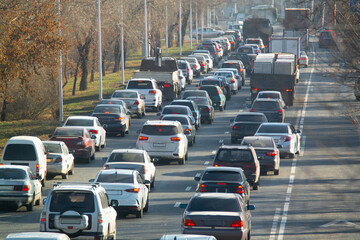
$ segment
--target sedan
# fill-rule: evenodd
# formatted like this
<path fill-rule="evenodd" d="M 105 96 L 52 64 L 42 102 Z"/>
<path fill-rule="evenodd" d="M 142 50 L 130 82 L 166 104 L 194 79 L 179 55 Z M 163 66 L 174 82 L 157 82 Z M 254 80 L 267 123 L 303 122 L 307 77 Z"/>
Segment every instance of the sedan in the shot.
<path fill-rule="evenodd" d="M 118 200 L 118 206 L 113 206 L 120 216 L 121 215 L 125 216 L 128 214 L 135 214 L 137 218 L 143 218 L 143 212 L 147 212 L 149 207 L 149 190 L 145 184 L 149 184 L 148 180 L 144 180 L 139 172 L 135 170 L 119 169 L 109 169 L 107 170 L 100 170 L 95 179 L 91 179 L 90 182 L 96 182 L 101 183 L 101 186 L 105 188 L 109 199 L 113 199 Z"/>
<path fill-rule="evenodd" d="M 99 101 L 98 105 L 103 104 L 113 104 L 120 105 L 126 110 L 124 111 L 130 115 L 131 115 L 131 113 L 128 109 L 126 104 L 123 100 L 115 99 L 103 99 Z"/>
<path fill-rule="evenodd" d="M 204 85 L 200 87 L 200 90 L 204 90 L 207 91 L 209 96 L 210 96 L 212 103 L 213 107 L 220 110 L 221 111 L 225 110 L 226 106 L 226 97 L 223 92 L 219 86 L 211 85 Z"/>
<path fill-rule="evenodd" d="M 232 93 L 235 94 L 238 92 L 238 80 L 237 82 L 236 77 L 233 71 L 226 71 L 222 70 L 214 73 L 215 76 L 222 76 L 226 77 L 227 82 L 230 84 L 231 90 Z"/>
<path fill-rule="evenodd" d="M 269 136 L 273 138 L 279 149 L 282 156 L 288 156 L 292 158 L 298 153 L 300 153 L 301 134 L 301 130 L 296 130 L 292 124 L 288 123 L 262 123 L 255 134 L 255 136 Z"/>
<path fill-rule="evenodd" d="M 208 91 L 202 90 L 187 90 L 183 92 L 182 99 L 187 99 L 189 97 L 206 97 L 209 101 L 212 105 L 212 103 L 211 99 L 208 93 L 206 92 Z"/>
<path fill-rule="evenodd" d="M 242 168 L 232 167 L 207 167 L 201 175 L 202 176 L 195 176 L 194 180 L 199 182 L 196 191 L 197 192 L 215 192 L 236 193 L 240 194 L 248 205 L 250 201 L 250 185 L 247 181 L 246 177 Z"/>
<path fill-rule="evenodd" d="M 68 175 L 73 175 L 74 173 L 74 156 L 70 153 L 68 148 L 64 142 L 60 141 L 43 141 L 43 142 L 47 156 L 47 178 L 50 174 L 53 175 L 61 175 L 63 180 L 64 179 L 68 179 Z"/>
<path fill-rule="evenodd" d="M 179 121 L 181 124 L 184 130 L 184 133 L 188 140 L 188 145 L 191 146 L 195 143 L 195 137 L 196 131 L 195 122 L 190 119 L 187 115 L 183 115 L 177 114 L 175 115 L 164 115 L 162 119 L 163 120 L 175 121 Z"/>
<path fill-rule="evenodd" d="M 196 121 L 191 110 L 188 106 L 178 105 L 165 105 L 162 111 L 163 112 L 156 114 L 160 116 L 159 119 L 160 120 L 162 120 L 162 117 L 167 114 L 181 114 L 189 116 L 189 117 L 191 120 L 196 122 Z"/>
<path fill-rule="evenodd" d="M 260 163 L 260 171 L 262 175 L 266 175 L 268 171 L 274 171 L 274 175 L 279 175 L 280 161 L 280 154 L 278 149 L 272 137 L 256 136 L 248 136 L 243 138 L 241 145 L 249 146 L 250 145 L 254 148 Z"/>
<path fill-rule="evenodd" d="M 189 97 L 186 99 L 192 100 L 196 103 L 200 112 L 201 116 L 201 121 L 202 123 L 206 122 L 210 124 L 213 122 L 215 113 L 214 108 L 212 105 L 211 101 L 206 97 Z"/>
<path fill-rule="evenodd" d="M 257 96 L 256 99 L 261 99 L 259 98 L 266 99 L 278 99 L 280 102 L 282 106 L 282 108 L 286 109 L 285 107 L 286 105 L 284 100 L 283 100 L 281 92 L 277 91 L 260 91 Z"/>
<path fill-rule="evenodd" d="M 94 139 L 95 141 L 96 150 L 99 151 L 106 146 L 106 132 L 102 125 L 99 121 L 98 118 L 89 116 L 71 116 L 69 117 L 68 117 L 63 126 L 66 127 L 66 126 L 70 126 L 85 127 L 93 137 L 94 135 L 95 137 Z"/>
<path fill-rule="evenodd" d="M 265 114 L 269 122 L 284 122 L 285 118 L 285 111 L 286 105 L 284 108 L 283 106 L 279 99 L 269 99 L 257 98 L 259 99 L 255 99 L 252 105 L 250 112 L 260 112 Z"/>
<path fill-rule="evenodd" d="M 137 91 L 131 90 L 117 90 L 112 94 L 111 99 L 118 99 L 122 100 L 126 103 L 127 107 L 131 113 L 136 115 L 139 119 L 146 115 L 145 114 L 145 103 L 144 101 L 145 97 L 140 95 L 141 94 Z"/>
<path fill-rule="evenodd" d="M 144 179 L 150 182 L 149 187 L 153 188 L 155 184 L 156 168 L 154 164 L 154 159 L 151 159 L 149 155 L 145 150 L 135 149 L 114 149 L 110 154 L 108 158 L 104 158 L 105 162 L 104 169 L 132 169 L 137 170 L 143 175 Z"/>
<path fill-rule="evenodd" d="M 219 239 L 239 239 L 243 240 L 251 238 L 251 215 L 250 211 L 256 208 L 252 205 L 247 205 L 243 199 L 239 194 L 229 193 L 197 193 L 192 198 L 184 211 L 182 225 L 182 232 L 185 234 L 200 234 L 211 235 Z"/>
<path fill-rule="evenodd" d="M 32 211 L 34 205 L 41 205 L 42 190 L 42 186 L 39 180 L 41 178 L 32 173 L 28 166 L 4 165 L 0 165 L 0 201 L 1 205 L 9 205 L 14 206 L 18 208 L 22 206 L 26 206 L 27 211 Z"/>

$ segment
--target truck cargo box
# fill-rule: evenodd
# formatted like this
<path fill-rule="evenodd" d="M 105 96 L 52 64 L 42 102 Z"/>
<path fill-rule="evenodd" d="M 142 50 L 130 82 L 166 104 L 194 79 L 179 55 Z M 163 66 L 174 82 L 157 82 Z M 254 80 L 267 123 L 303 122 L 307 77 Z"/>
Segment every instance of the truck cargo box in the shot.
<path fill-rule="evenodd" d="M 263 74 L 272 74 L 273 72 L 273 60 L 267 60 L 269 61 L 263 60 L 265 61 L 258 60 L 254 62 L 254 73 Z"/>
<path fill-rule="evenodd" d="M 295 63 L 293 60 L 289 59 L 285 59 L 281 60 L 279 59 L 275 62 L 274 67 L 274 74 L 288 75 L 292 75 L 292 74 L 295 70 Z"/>

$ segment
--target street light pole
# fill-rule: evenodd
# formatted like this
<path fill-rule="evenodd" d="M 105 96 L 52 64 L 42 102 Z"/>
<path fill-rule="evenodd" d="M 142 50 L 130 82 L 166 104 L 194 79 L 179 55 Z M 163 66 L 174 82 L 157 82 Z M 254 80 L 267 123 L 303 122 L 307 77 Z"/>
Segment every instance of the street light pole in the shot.
<path fill-rule="evenodd" d="M 125 81 L 124 64 L 124 30 L 123 25 L 124 27 L 123 10 L 123 1 L 121 1 L 121 63 L 122 79 L 122 84 L 123 86 Z"/>
<path fill-rule="evenodd" d="M 101 19 L 100 0 L 98 0 L 98 32 L 99 56 L 99 98 L 100 100 L 103 99 L 102 88 L 102 58 L 101 41 Z"/>
<path fill-rule="evenodd" d="M 63 121 L 63 98 L 62 81 L 62 55 L 61 48 L 60 46 L 59 53 L 59 120 L 61 124 Z M 57 18 L 58 18 L 59 30 L 58 35 L 59 33 L 59 37 L 61 37 L 60 18 L 60 0 L 58 0 Z"/>
<path fill-rule="evenodd" d="M 192 0 L 190 0 L 190 35 L 189 33 L 190 37 L 190 49 L 191 49 L 193 48 L 192 43 L 193 39 L 192 38 L 192 27 L 193 23 L 192 18 Z"/>
<path fill-rule="evenodd" d="M 168 20 L 167 5 L 167 0 L 165 0 L 165 36 L 166 52 L 166 57 L 168 57 Z"/>
<path fill-rule="evenodd" d="M 181 13 L 181 4 L 182 0 L 180 0 L 179 7 L 179 54 L 181 57 L 182 53 L 182 28 Z"/>
<path fill-rule="evenodd" d="M 145 57 L 148 57 L 149 52 L 148 49 L 148 40 L 147 25 L 147 0 L 144 0 L 144 8 L 145 24 L 145 38 L 144 42 L 145 46 Z"/>
<path fill-rule="evenodd" d="M 196 1 L 196 25 L 195 23 L 196 31 L 196 45 L 198 45 L 198 34 L 199 36 L 198 29 L 198 13 L 197 4 L 197 0 Z"/>

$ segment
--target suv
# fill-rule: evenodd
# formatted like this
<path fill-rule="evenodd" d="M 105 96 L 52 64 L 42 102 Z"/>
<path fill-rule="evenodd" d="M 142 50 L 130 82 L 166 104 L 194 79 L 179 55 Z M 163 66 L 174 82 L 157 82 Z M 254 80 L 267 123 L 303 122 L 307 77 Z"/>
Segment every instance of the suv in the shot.
<path fill-rule="evenodd" d="M 215 156 L 213 164 L 214 167 L 238 167 L 243 169 L 247 180 L 253 188 L 254 190 L 258 189 L 260 182 L 260 164 L 257 157 L 255 150 L 252 146 L 240 146 L 231 145 L 227 146 L 221 146 L 218 150 Z"/>
<path fill-rule="evenodd" d="M 258 46 L 261 51 L 261 52 L 265 52 L 265 47 L 263 42 L 261 38 L 248 38 L 245 40 L 245 44 L 254 44 L 258 45 Z"/>
<path fill-rule="evenodd" d="M 210 97 L 214 108 L 218 109 L 221 111 L 225 110 L 226 106 L 226 98 L 223 92 L 219 86 L 215 85 L 202 85 L 200 88 L 200 90 L 204 90 L 208 92 L 208 94 Z"/>
<path fill-rule="evenodd" d="M 231 98 L 231 93 L 230 86 L 226 80 L 226 78 L 221 76 L 208 76 L 210 77 L 206 77 L 200 80 L 198 88 L 200 89 L 202 85 L 216 85 L 220 87 L 223 91 L 224 95 L 226 96 L 226 100 L 230 100 Z"/>
<path fill-rule="evenodd" d="M 116 224 L 117 212 L 112 206 L 118 206 L 118 200 L 111 200 L 111 206 L 106 191 L 100 184 L 78 183 L 69 183 L 55 183 L 49 192 L 48 197 L 44 199 L 44 208 L 40 216 L 40 232 L 61 232 L 65 233 L 71 238 L 78 237 L 84 239 L 116 239 Z"/>
<path fill-rule="evenodd" d="M 236 68 L 238 70 L 238 74 L 242 77 L 243 81 L 242 82 L 242 86 L 246 85 L 245 84 L 246 73 L 245 72 L 245 67 L 241 60 L 228 60 L 223 63 L 221 68 Z"/>
<path fill-rule="evenodd" d="M 154 109 L 155 111 L 159 111 L 161 109 L 162 99 L 162 92 L 158 86 L 155 79 L 130 79 L 127 84 L 127 85 L 125 89 L 128 90 L 134 90 L 139 92 L 142 98 L 143 97 L 144 99 L 145 107 L 150 107 Z"/>
<path fill-rule="evenodd" d="M 193 80 L 193 70 L 189 62 L 185 60 L 178 60 L 177 63 L 185 78 L 186 78 L 186 82 L 189 84 L 191 84 Z"/>
<path fill-rule="evenodd" d="M 177 160 L 180 165 L 184 164 L 188 157 L 188 142 L 187 138 L 184 133 L 181 123 L 177 121 L 147 121 L 143 126 L 141 130 L 136 144 L 136 148 L 146 150 L 151 157 L 156 158 L 160 158 L 172 160 Z"/>

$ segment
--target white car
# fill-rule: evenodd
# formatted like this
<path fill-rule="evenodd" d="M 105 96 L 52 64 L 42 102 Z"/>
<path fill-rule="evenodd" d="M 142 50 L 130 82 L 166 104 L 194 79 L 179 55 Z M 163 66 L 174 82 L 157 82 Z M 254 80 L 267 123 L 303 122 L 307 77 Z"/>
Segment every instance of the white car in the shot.
<path fill-rule="evenodd" d="M 18 233 L 11 233 L 4 239 L 7 240 L 71 240 L 66 234 L 62 233 L 57 233 L 37 232 L 20 232 Z"/>
<path fill-rule="evenodd" d="M 104 165 L 104 169 L 134 169 L 139 171 L 144 177 L 144 179 L 150 181 L 149 187 L 153 188 L 155 184 L 156 168 L 154 164 L 154 160 L 150 158 L 149 154 L 145 150 L 135 149 L 114 149 L 106 160 Z"/>
<path fill-rule="evenodd" d="M 308 66 L 308 57 L 305 51 L 301 51 L 300 53 L 299 64 L 301 66 L 309 67 Z"/>
<path fill-rule="evenodd" d="M 106 130 L 105 130 L 100 122 L 97 117 L 85 116 L 72 116 L 68 117 L 63 126 L 65 127 L 69 126 L 74 127 L 74 126 L 79 127 L 85 127 L 89 132 L 92 136 L 96 136 L 95 140 L 94 138 L 95 143 L 96 151 L 101 151 L 101 149 L 106 147 Z"/>
<path fill-rule="evenodd" d="M 281 92 L 277 91 L 260 91 L 257 96 L 256 99 L 264 98 L 269 99 L 278 99 L 280 102 L 283 108 L 286 106 L 285 101 L 283 100 Z"/>
<path fill-rule="evenodd" d="M 213 236 L 206 235 L 190 234 L 165 234 L 167 235 L 163 235 L 160 240 L 175 240 L 173 239 L 180 240 L 215 240 L 217 239 Z"/>
<path fill-rule="evenodd" d="M 224 76 L 229 84 L 230 85 L 230 89 L 233 94 L 236 94 L 238 91 L 238 81 L 236 79 L 235 74 L 231 71 L 218 71 L 213 74 L 216 76 Z"/>
<path fill-rule="evenodd" d="M 182 75 L 186 78 L 186 82 L 189 84 L 191 84 L 193 81 L 193 74 L 194 76 L 193 70 L 189 62 L 185 60 L 178 60 L 177 62 L 179 69 L 184 74 Z"/>
<path fill-rule="evenodd" d="M 145 97 L 144 98 L 145 107 L 150 107 L 154 109 L 155 111 L 159 111 L 161 108 L 163 97 L 162 91 L 159 88 L 155 79 L 145 78 L 135 78 L 129 80 L 126 87 L 126 90 L 132 90 L 137 91 L 140 93 L 141 97 Z"/>
<path fill-rule="evenodd" d="M 296 129 L 292 124 L 288 123 L 262 123 L 255 134 L 255 136 L 268 136 L 273 138 L 282 156 L 288 156 L 292 158 L 295 154 L 300 153 L 301 137 L 301 131 Z"/>
<path fill-rule="evenodd" d="M 63 180 L 64 179 L 68 179 L 68 175 L 73 175 L 74 173 L 74 156 L 70 153 L 68 148 L 64 142 L 60 141 L 43 141 L 43 142 L 47 156 L 47 174 L 50 175 L 61 175 Z"/>
<path fill-rule="evenodd" d="M 186 84 L 186 78 L 184 76 L 182 71 L 179 71 L 179 78 L 181 85 L 181 89 L 182 91 L 185 90 Z"/>
<path fill-rule="evenodd" d="M 111 99 L 119 99 L 123 100 L 126 104 L 128 109 L 131 113 L 132 114 L 136 114 L 138 118 L 142 118 L 145 114 L 145 101 L 144 103 L 145 96 L 141 96 L 141 95 L 138 91 L 132 90 L 117 90 L 112 94 Z"/>
<path fill-rule="evenodd" d="M 177 121 L 158 121 L 147 121 L 143 126 L 141 130 L 136 144 L 136 148 L 146 150 L 150 156 L 150 157 L 155 158 L 173 160 L 177 160 L 179 164 L 184 165 L 188 157 L 188 142 L 187 138 L 184 133 L 181 123 Z"/>
<path fill-rule="evenodd" d="M 199 55 L 204 56 L 208 64 L 208 72 L 211 72 L 213 69 L 213 60 L 210 56 L 209 54 L 205 53 L 200 53 L 196 52 L 192 55 Z M 200 49 L 199 51 L 201 51 Z"/>
<path fill-rule="evenodd" d="M 95 179 L 89 180 L 92 182 L 96 182 L 101 183 L 101 186 L 105 188 L 106 192 L 110 199 L 117 200 L 118 204 L 117 206 L 113 206 L 119 215 L 126 214 L 135 214 L 137 218 L 141 218 L 143 216 L 143 212 L 147 212 L 149 207 L 149 191 L 145 184 L 149 183 L 148 181 L 143 179 L 143 178 L 139 172 L 135 170 L 123 169 L 110 169 L 106 170 L 101 170 L 98 174 Z"/>

